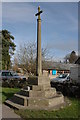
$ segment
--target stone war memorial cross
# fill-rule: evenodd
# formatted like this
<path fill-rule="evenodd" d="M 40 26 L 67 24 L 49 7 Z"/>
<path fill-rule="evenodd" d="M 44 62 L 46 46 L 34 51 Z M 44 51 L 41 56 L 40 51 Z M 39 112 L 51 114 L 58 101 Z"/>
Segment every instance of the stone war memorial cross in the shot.
<path fill-rule="evenodd" d="M 15 94 L 14 95 L 13 97 L 5 102 L 6 104 L 15 108 L 20 109 L 35 109 L 44 110 L 55 109 L 56 105 L 59 108 L 64 105 L 65 101 L 64 103 L 64 96 L 60 92 L 58 93 L 55 88 L 51 88 L 50 84 L 50 80 L 48 76 L 46 76 L 42 75 L 42 67 L 41 52 L 41 20 L 40 15 L 42 12 L 40 9 L 40 5 L 38 8 L 38 13 L 34 15 L 38 16 L 37 23 L 37 58 L 36 65 L 37 63 L 36 67 L 37 67 L 36 73 L 36 77 L 29 77 L 28 81 L 30 89 L 29 90 L 27 85 L 26 88 L 21 89 L 21 91 Z"/>
<path fill-rule="evenodd" d="M 43 76 L 42 71 L 42 58 L 41 45 L 41 17 L 40 16 L 43 11 L 41 10 L 40 9 L 40 5 L 38 8 L 38 13 L 35 14 L 35 16 L 38 16 L 37 23 L 37 51 L 36 64 L 36 76 L 33 80 L 30 76 L 29 78 L 29 82 L 28 80 L 29 84 L 34 85 L 44 85 L 45 84 L 50 85 L 50 82 L 49 77 L 45 76 Z"/>
<path fill-rule="evenodd" d="M 41 54 L 42 56 L 41 51 L 41 21 L 40 14 L 44 11 L 40 11 L 40 5 L 38 8 L 38 13 L 34 15 L 37 16 L 38 16 L 37 23 L 37 54 L 36 67 L 36 76 L 41 76 L 42 74 L 42 59 L 40 58 L 42 58 Z"/>

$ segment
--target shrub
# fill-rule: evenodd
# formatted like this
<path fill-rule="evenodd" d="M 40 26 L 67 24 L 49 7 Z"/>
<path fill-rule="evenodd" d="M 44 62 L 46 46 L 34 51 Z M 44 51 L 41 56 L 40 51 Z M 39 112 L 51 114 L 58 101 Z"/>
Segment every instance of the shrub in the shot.
<path fill-rule="evenodd" d="M 2 87 L 6 87 L 15 88 L 22 88 L 29 83 L 26 82 L 28 81 L 22 80 L 13 80 L 7 81 L 8 80 L 2 82 Z"/>

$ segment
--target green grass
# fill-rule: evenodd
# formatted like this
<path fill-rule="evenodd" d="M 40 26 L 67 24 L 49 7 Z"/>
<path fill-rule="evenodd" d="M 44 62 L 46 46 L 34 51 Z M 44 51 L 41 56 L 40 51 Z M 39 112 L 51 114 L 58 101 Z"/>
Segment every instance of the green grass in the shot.
<path fill-rule="evenodd" d="M 2 87 L 0 87 L 0 103 L 2 103 Z"/>
<path fill-rule="evenodd" d="M 54 111 L 39 110 L 38 111 L 36 110 L 15 110 L 15 112 L 23 118 L 25 118 L 25 120 L 27 120 L 27 118 L 76 118 L 80 117 L 80 112 L 79 114 L 80 110 L 80 99 L 74 98 L 69 98 L 72 104 L 70 105 L 72 106 L 68 106 L 62 109 Z M 2 102 L 3 102 L 7 99 L 13 96 L 13 94 L 19 91 L 21 89 L 15 88 L 2 88 Z"/>
<path fill-rule="evenodd" d="M 70 105 L 72 106 L 68 106 L 62 109 L 54 111 L 39 110 L 38 111 L 36 110 L 16 110 L 15 112 L 21 116 L 22 118 L 26 118 L 24 119 L 27 120 L 27 118 L 76 118 L 80 117 L 80 113 L 79 115 L 80 109 L 80 100 L 76 98 L 69 98 L 72 104 Z"/>
<path fill-rule="evenodd" d="M 21 90 L 18 88 L 4 88 L 3 86 L 2 91 L 2 103 L 5 102 L 6 99 L 8 99 L 14 95 L 14 93 L 18 92 L 19 91 Z"/>

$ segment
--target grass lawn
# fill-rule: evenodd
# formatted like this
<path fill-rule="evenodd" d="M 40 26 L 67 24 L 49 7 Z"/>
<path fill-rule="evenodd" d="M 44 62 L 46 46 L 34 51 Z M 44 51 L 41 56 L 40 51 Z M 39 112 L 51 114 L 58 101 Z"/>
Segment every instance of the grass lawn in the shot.
<path fill-rule="evenodd" d="M 13 94 L 21 90 L 18 88 L 7 88 L 3 87 L 2 90 L 2 102 L 5 102 L 5 100 L 13 96 Z"/>
<path fill-rule="evenodd" d="M 72 104 L 71 106 L 68 106 L 62 109 L 54 111 L 50 111 L 40 110 L 36 111 L 38 110 L 20 110 L 14 111 L 22 117 L 22 118 L 26 118 L 24 119 L 27 120 L 27 118 L 76 118 L 80 117 L 80 112 L 79 114 L 80 110 L 80 101 L 78 99 L 74 98 L 68 98 L 71 100 Z"/>
<path fill-rule="evenodd" d="M 68 106 L 62 109 L 54 111 L 39 110 L 38 111 L 36 110 L 16 110 L 14 111 L 22 117 L 22 118 L 26 118 L 24 119 L 27 120 L 27 118 L 76 118 L 80 117 L 80 112 L 79 114 L 80 110 L 80 99 L 74 98 L 69 98 L 72 104 L 70 105 L 72 106 Z M 2 102 L 3 102 L 8 98 L 12 97 L 14 93 L 18 92 L 20 89 L 16 88 L 3 88 L 2 91 Z"/>

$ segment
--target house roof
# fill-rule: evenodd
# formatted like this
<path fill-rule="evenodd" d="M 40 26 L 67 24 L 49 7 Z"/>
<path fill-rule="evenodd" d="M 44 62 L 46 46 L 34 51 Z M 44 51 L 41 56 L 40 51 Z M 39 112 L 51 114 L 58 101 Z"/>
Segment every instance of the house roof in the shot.
<path fill-rule="evenodd" d="M 75 64 L 79 64 L 80 66 L 80 55 L 77 60 L 76 59 Z"/>
<path fill-rule="evenodd" d="M 51 70 L 49 69 L 53 70 L 51 69 L 64 70 L 70 70 L 70 68 L 76 66 L 76 64 L 72 64 L 66 63 L 68 64 L 56 62 L 47 62 L 47 66 L 44 66 L 43 69 Z"/>

